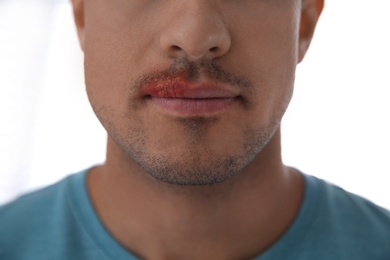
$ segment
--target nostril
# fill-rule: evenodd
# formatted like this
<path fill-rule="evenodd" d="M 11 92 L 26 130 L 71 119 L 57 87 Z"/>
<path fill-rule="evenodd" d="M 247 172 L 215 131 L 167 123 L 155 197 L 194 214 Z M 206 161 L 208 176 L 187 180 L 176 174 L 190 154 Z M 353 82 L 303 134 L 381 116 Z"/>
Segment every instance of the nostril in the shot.
<path fill-rule="evenodd" d="M 218 47 L 213 47 L 209 49 L 210 51 L 211 52 L 216 53 L 218 51 Z"/>
<path fill-rule="evenodd" d="M 178 51 L 183 50 L 178 46 L 176 45 L 172 45 L 171 48 L 173 51 Z"/>

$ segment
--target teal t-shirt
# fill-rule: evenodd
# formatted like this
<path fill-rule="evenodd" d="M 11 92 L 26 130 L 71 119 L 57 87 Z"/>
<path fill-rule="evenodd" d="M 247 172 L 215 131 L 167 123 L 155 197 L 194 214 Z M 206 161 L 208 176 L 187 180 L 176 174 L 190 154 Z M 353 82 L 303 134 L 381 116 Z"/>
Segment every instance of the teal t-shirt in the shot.
<path fill-rule="evenodd" d="M 64 259 L 79 260 L 96 260 L 121 259 L 126 260 L 137 259 L 137 257 L 117 243 L 114 238 L 110 235 L 100 221 L 94 210 L 86 189 L 86 171 L 70 176 L 58 183 L 38 191 L 23 196 L 11 203 L 0 207 L 0 260 L 28 259 L 37 260 L 60 260 Z M 347 192 L 340 188 L 312 176 L 304 175 L 305 183 L 305 190 L 303 202 L 299 213 L 294 222 L 285 234 L 270 248 L 255 259 L 263 260 L 390 260 L 390 212 L 362 198 Z"/>

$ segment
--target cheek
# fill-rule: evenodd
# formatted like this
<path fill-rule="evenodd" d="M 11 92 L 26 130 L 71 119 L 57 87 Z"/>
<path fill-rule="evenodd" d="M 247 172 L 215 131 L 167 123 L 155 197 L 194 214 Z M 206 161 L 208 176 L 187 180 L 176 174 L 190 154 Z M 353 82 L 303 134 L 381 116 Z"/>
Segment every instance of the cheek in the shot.
<path fill-rule="evenodd" d="M 151 31 L 154 27 L 148 19 L 141 19 L 139 12 L 136 12 L 141 8 L 136 4 L 140 1 L 106 1 L 108 2 L 97 4 L 91 4 L 86 15 L 85 43 L 84 47 L 85 59 L 85 75 L 88 93 L 99 103 L 103 100 L 108 104 L 120 105 L 123 101 L 127 91 L 128 85 L 151 60 L 148 56 L 150 52 L 151 46 L 156 42 L 150 37 L 156 33 Z M 144 28 L 153 28 L 148 31 Z M 156 57 L 155 53 L 150 55 Z"/>
<path fill-rule="evenodd" d="M 128 87 L 130 80 L 133 76 L 132 72 L 134 71 L 136 64 L 131 61 L 137 58 L 129 51 L 126 52 L 121 46 L 115 47 L 115 42 L 107 42 L 111 40 L 97 41 L 90 37 L 86 45 L 85 52 L 85 77 L 87 94 L 91 104 L 100 119 L 98 111 L 105 110 L 110 120 L 122 121 L 128 112 L 129 104 L 129 94 Z"/>
<path fill-rule="evenodd" d="M 251 33 L 247 35 L 244 42 L 238 42 L 237 50 L 241 50 L 242 62 L 241 67 L 245 68 L 245 74 L 254 82 L 255 88 L 253 95 L 248 95 L 250 102 L 256 108 L 253 117 L 263 121 L 272 121 L 280 119 L 286 109 L 289 102 L 292 96 L 295 77 L 295 71 L 298 60 L 298 25 L 290 23 L 295 19 L 290 17 L 289 21 L 281 22 L 276 24 L 270 23 L 258 24 L 255 31 L 263 33 Z"/>

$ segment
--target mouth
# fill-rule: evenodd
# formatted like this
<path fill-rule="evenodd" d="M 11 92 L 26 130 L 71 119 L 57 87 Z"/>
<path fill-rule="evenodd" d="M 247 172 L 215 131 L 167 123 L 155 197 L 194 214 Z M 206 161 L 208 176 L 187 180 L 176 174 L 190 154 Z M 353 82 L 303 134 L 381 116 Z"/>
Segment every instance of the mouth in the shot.
<path fill-rule="evenodd" d="M 225 111 L 233 106 L 240 101 L 240 95 L 235 91 L 219 85 L 217 84 L 209 84 L 205 83 L 199 84 L 195 84 L 175 79 L 174 81 L 170 80 L 164 80 L 150 83 L 145 86 L 144 99 L 152 105 L 165 112 L 176 116 L 187 117 L 214 116 Z"/>

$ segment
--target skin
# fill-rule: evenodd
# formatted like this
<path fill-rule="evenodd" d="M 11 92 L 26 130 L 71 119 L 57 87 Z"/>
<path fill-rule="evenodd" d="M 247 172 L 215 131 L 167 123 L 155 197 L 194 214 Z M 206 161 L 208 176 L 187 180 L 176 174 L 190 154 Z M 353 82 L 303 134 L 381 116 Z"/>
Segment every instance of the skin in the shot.
<path fill-rule="evenodd" d="M 128 250 L 144 259 L 247 259 L 260 254 L 277 241 L 290 226 L 299 210 L 303 192 L 302 176 L 295 170 L 284 165 L 281 159 L 280 136 L 280 122 L 292 96 L 296 66 L 303 58 L 309 46 L 318 19 L 323 7 L 323 0 L 193 0 L 189 1 L 169 0 L 132 1 L 124 0 L 72 0 L 76 24 L 81 46 L 85 55 L 85 72 L 87 93 L 93 109 L 108 133 L 107 158 L 105 164 L 90 170 L 87 181 L 89 193 L 99 216 L 110 233 Z M 236 94 L 234 104 L 221 112 L 194 116 L 171 113 L 151 103 L 144 91 L 145 83 L 159 84 L 167 78 L 169 83 L 184 80 L 190 84 L 217 84 Z"/>

